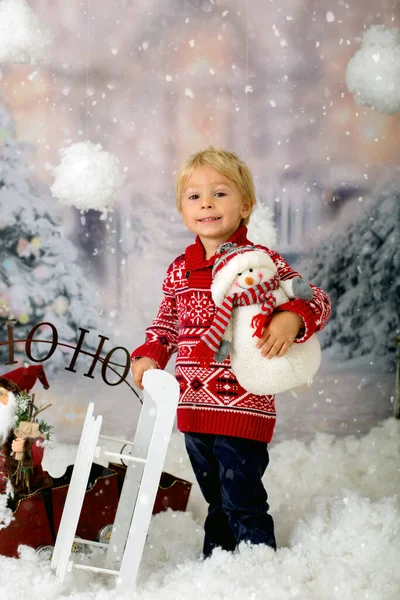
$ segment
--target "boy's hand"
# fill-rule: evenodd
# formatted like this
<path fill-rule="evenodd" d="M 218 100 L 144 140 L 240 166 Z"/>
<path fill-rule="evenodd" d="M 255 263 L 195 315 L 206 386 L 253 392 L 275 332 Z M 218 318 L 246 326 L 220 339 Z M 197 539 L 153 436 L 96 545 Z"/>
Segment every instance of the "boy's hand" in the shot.
<path fill-rule="evenodd" d="M 158 367 L 157 363 L 153 360 L 149 358 L 144 357 L 136 360 L 132 363 L 131 370 L 133 379 L 136 386 L 143 390 L 142 380 L 144 372 L 150 369 L 157 369 Z"/>
<path fill-rule="evenodd" d="M 256 347 L 261 349 L 261 354 L 269 359 L 275 356 L 280 357 L 285 354 L 293 342 L 303 325 L 303 321 L 300 316 L 295 313 L 285 311 L 274 313 L 269 323 L 264 330 L 262 336 L 258 341 Z"/>

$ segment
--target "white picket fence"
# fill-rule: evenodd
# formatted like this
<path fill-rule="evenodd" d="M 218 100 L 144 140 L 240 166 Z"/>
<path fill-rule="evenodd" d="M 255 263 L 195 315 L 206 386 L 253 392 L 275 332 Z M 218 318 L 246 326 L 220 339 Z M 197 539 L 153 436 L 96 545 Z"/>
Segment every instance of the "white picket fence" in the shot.
<path fill-rule="evenodd" d="M 99 438 L 117 441 L 121 440 L 100 435 L 102 417 L 93 418 L 94 403 L 90 404 L 87 411 L 76 459 L 55 545 L 51 566 L 62 581 L 67 572 L 73 569 L 91 570 L 116 576 L 118 585 L 131 588 L 135 585 L 161 475 L 174 421 L 179 395 L 179 385 L 173 376 L 161 370 L 148 370 L 143 376 L 144 396 L 142 408 L 134 440 L 132 443 L 134 455 L 124 455 L 101 448 L 98 444 Z M 127 469 L 109 545 L 75 537 L 93 459 L 101 455 L 115 459 L 121 458 L 128 463 Z M 71 553 L 73 542 L 107 548 L 104 568 L 75 562 L 76 556 Z"/>

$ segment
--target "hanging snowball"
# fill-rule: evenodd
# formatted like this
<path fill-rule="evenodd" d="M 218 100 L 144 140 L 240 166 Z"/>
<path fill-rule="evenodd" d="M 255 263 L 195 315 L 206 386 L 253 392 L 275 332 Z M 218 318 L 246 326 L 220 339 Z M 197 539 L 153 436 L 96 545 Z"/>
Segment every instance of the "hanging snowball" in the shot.
<path fill-rule="evenodd" d="M 114 195 L 122 184 L 124 177 L 120 170 L 118 158 L 110 153 L 103 151 L 100 144 L 96 145 L 90 142 L 80 142 L 60 150 L 61 163 L 52 169 L 56 179 L 51 187 L 52 195 L 63 203 L 84 211 L 91 209 L 103 211 L 103 213 L 112 208 Z"/>
<path fill-rule="evenodd" d="M 400 111 L 400 31 L 396 28 L 387 29 L 382 25 L 377 25 L 369 28 L 364 34 L 361 47 L 349 61 L 346 74 L 346 81 L 349 91 L 353 93 L 356 104 L 360 106 L 370 106 L 381 112 L 392 114 Z"/>
<path fill-rule="evenodd" d="M 52 305 L 52 308 L 55 313 L 59 315 L 62 315 L 66 313 L 69 307 L 69 301 L 65 296 L 61 295 L 54 300 L 54 301 Z"/>
<path fill-rule="evenodd" d="M 248 236 L 250 240 L 256 244 L 258 244 L 273 248 L 276 242 L 276 231 L 273 219 L 273 213 L 269 206 L 262 204 L 257 204 L 251 215 L 248 227 Z"/>
<path fill-rule="evenodd" d="M 34 65 L 45 60 L 52 42 L 52 35 L 50 31 L 41 29 L 41 25 L 38 17 L 30 7 L 25 0 L 2 0 L 0 3 L 0 63 L 21 63 Z"/>

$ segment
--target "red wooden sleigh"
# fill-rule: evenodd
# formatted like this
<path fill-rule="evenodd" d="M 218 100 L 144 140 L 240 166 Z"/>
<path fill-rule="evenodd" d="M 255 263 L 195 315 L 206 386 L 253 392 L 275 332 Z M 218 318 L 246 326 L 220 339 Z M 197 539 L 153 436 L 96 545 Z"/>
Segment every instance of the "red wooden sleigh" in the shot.
<path fill-rule="evenodd" d="M 0 530 L 0 554 L 9 557 L 18 557 L 18 546 L 27 545 L 39 551 L 50 551 L 54 546 L 69 486 L 73 465 L 70 464 L 62 478 L 53 478 L 53 486 L 18 499 L 13 514 L 14 519 L 8 527 Z M 111 465 L 107 468 L 97 464 L 93 464 L 77 530 L 77 536 L 87 540 L 108 542 L 115 517 L 125 472 L 123 465 Z M 192 483 L 163 471 L 153 509 L 153 514 L 168 510 L 185 511 L 187 506 Z"/>

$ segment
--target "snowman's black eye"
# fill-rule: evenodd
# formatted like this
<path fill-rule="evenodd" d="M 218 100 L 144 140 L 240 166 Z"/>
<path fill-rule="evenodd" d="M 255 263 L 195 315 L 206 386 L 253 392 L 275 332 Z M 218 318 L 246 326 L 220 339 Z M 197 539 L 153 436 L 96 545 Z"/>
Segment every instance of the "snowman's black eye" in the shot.
<path fill-rule="evenodd" d="M 236 274 L 239 276 L 240 276 L 243 274 L 241 273 Z"/>
<path fill-rule="evenodd" d="M 251 272 L 252 274 L 253 270 L 252 267 L 251 269 L 250 267 L 249 272 Z"/>

